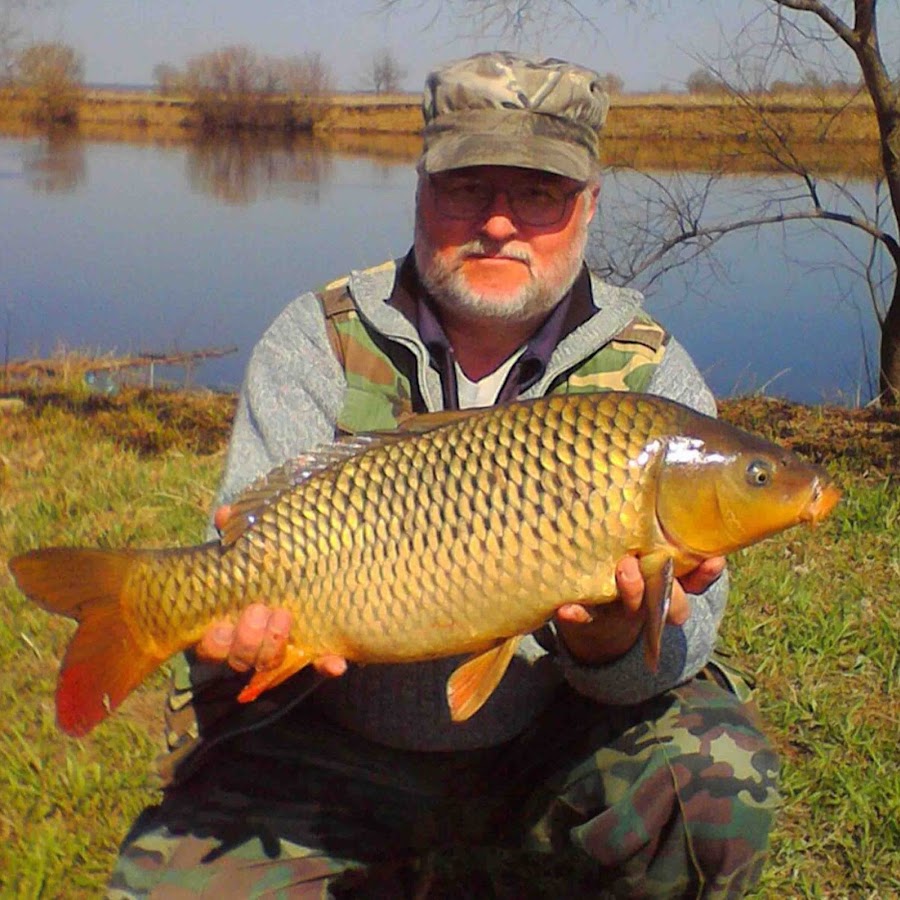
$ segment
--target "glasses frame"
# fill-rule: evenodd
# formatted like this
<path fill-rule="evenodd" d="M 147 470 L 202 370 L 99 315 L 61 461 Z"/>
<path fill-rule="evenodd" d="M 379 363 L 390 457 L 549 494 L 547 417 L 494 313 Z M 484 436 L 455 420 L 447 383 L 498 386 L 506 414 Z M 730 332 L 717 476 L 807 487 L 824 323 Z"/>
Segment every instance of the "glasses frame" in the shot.
<path fill-rule="evenodd" d="M 506 198 L 509 212 L 514 219 L 529 227 L 550 227 L 556 225 L 565 220 L 571 208 L 574 199 L 588 188 L 589 182 L 581 183 L 578 187 L 564 193 L 563 198 L 564 202 L 559 214 L 556 218 L 546 221 L 532 221 L 527 217 L 523 217 L 515 206 L 517 202 L 509 188 L 491 184 L 492 191 L 482 208 L 473 214 L 465 215 L 448 211 L 442 204 L 442 197 L 446 199 L 440 189 L 438 180 L 440 173 L 429 173 L 428 179 L 435 205 L 439 214 L 455 221 L 476 221 L 483 218 L 493 206 L 498 195 L 503 194 Z"/>

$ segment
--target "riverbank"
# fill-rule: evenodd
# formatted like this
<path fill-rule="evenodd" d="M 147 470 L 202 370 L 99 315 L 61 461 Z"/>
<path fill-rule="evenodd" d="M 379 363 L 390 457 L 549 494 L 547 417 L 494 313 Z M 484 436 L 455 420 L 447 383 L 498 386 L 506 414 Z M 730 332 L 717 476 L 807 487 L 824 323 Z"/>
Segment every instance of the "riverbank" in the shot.
<path fill-rule="evenodd" d="M 7 727 L 0 732 L 0 896 L 99 897 L 120 840 L 141 808 L 159 798 L 148 775 L 162 738 L 163 676 L 144 685 L 111 719 L 82 740 L 66 739 L 54 725 L 53 692 L 59 661 L 72 630 L 70 622 L 44 614 L 14 589 L 5 565 L 12 554 L 44 545 L 173 546 L 201 541 L 236 403 L 234 395 L 125 389 L 113 396 L 96 394 L 79 384 L 6 387 L 18 402 L 0 414 L 0 654 L 5 674 L 2 692 Z M 895 897 L 900 864 L 900 786 L 896 774 L 896 738 L 900 717 L 900 676 L 896 648 L 900 608 L 895 602 L 900 520 L 900 411 L 811 407 L 756 397 L 724 401 L 722 415 L 827 464 L 845 492 L 837 511 L 818 530 L 796 529 L 732 556 L 733 591 L 721 638 L 734 663 L 756 676 L 758 705 L 782 759 L 784 803 L 761 886 L 750 898 Z M 496 897 L 571 895 L 572 886 L 552 863 L 484 850 L 441 865 L 431 898 L 469 896 L 467 876 L 475 858 L 486 867 Z"/>
<path fill-rule="evenodd" d="M 786 138 L 801 160 L 817 170 L 865 174 L 878 172 L 877 125 L 869 98 L 836 94 L 820 96 L 796 93 L 761 97 L 754 107 L 728 95 L 624 94 L 615 96 L 602 143 L 608 165 L 669 165 L 673 168 L 721 168 L 727 171 L 773 171 L 773 147 Z M 196 139 L 200 122 L 190 98 L 135 91 L 92 90 L 85 92 L 78 109 L 78 133 L 89 139 L 177 142 Z M 415 94 L 337 94 L 316 104 L 311 113 L 311 131 L 323 140 L 383 143 L 393 141 L 417 148 L 421 125 L 420 98 Z M 15 134 L 35 133 L 27 121 L 28 98 L 12 91 L 0 92 L 0 133 Z M 295 101 L 271 101 L 275 106 Z"/>

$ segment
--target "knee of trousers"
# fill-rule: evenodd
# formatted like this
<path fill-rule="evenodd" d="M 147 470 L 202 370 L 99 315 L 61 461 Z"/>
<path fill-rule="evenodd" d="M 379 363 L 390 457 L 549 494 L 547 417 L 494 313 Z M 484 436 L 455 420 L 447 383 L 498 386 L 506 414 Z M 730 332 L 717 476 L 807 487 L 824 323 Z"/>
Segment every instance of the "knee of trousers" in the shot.
<path fill-rule="evenodd" d="M 707 880 L 733 876 L 737 872 L 759 868 L 779 804 L 778 759 L 771 744 L 760 727 L 753 709 L 716 685 L 696 682 L 675 691 L 675 699 L 661 716 L 640 722 L 594 755 L 592 771 L 569 789 L 566 805 L 570 815 L 578 808 L 580 822 L 569 820 L 569 836 L 574 844 L 603 865 L 618 868 L 631 861 L 641 869 L 698 867 Z"/>

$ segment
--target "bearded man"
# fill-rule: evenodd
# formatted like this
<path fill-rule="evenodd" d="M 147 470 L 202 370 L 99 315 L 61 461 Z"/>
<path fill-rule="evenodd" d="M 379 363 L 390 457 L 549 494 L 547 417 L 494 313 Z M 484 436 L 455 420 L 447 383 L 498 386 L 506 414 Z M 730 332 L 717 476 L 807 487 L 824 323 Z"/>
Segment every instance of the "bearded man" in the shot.
<path fill-rule="evenodd" d="M 641 649 L 643 583 L 636 559 L 626 556 L 617 566 L 618 601 L 594 609 L 563 604 L 550 623 L 522 641 L 505 677 L 484 707 L 463 723 L 450 721 L 444 685 L 460 659 L 357 668 L 332 655 L 244 707 L 234 701 L 249 672 L 279 665 L 291 625 L 290 613 L 255 603 L 235 622 L 218 622 L 176 670 L 168 710 L 167 786 L 162 804 L 142 815 L 126 840 L 109 889 L 112 897 L 404 896 L 404 879 L 425 854 L 452 844 L 516 846 L 524 853 L 552 853 L 571 874 L 571 896 L 664 897 L 739 897 L 758 879 L 776 806 L 776 757 L 755 721 L 741 681 L 712 657 L 728 590 L 723 559 L 709 560 L 676 583 L 655 672 L 646 666 Z M 643 311 L 638 293 L 608 286 L 588 271 L 583 254 L 600 192 L 599 136 L 610 104 L 596 72 L 558 60 L 532 61 L 506 53 L 485 53 L 447 65 L 428 76 L 424 98 L 424 147 L 418 166 L 414 246 L 405 257 L 299 296 L 273 323 L 253 352 L 240 398 L 216 517 L 221 525 L 241 488 L 279 464 L 333 439 L 336 433 L 394 429 L 415 413 L 484 406 L 559 392 L 630 390 L 656 393 L 714 415 L 714 399 L 683 347 Z"/>

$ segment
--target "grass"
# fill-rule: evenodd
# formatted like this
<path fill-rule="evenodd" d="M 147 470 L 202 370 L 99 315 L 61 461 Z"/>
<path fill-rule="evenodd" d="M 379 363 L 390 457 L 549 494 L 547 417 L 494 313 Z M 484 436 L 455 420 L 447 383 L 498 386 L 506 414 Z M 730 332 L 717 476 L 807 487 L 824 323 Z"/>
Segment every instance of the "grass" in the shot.
<path fill-rule="evenodd" d="M 69 622 L 49 616 L 27 602 L 13 587 L 4 565 L 11 554 L 45 544 L 158 545 L 193 543 L 200 539 L 222 462 L 221 447 L 234 402 L 227 398 L 174 404 L 163 395 L 142 394 L 128 401 L 68 392 L 27 393 L 28 411 L 0 420 L 0 662 L 4 674 L 1 691 L 4 725 L 0 738 L 0 891 L 2 897 L 98 897 L 128 823 L 154 796 L 147 777 L 161 737 L 159 712 L 164 676 L 158 676 L 127 702 L 124 712 L 84 740 L 69 740 L 56 730 L 53 696 L 58 661 L 73 627 Z M 181 419 L 193 411 L 194 430 Z"/>
<path fill-rule="evenodd" d="M 33 608 L 14 588 L 4 566 L 10 555 L 42 544 L 167 545 L 199 541 L 223 460 L 222 449 L 235 402 L 230 397 L 126 391 L 110 398 L 69 389 L 16 391 L 27 401 L 25 411 L 0 418 L 0 667 L 4 729 L 0 730 L 0 897 L 93 897 L 99 895 L 119 844 L 135 814 L 155 797 L 150 769 L 161 738 L 162 674 L 140 689 L 115 716 L 83 740 L 68 739 L 55 729 L 53 705 L 55 674 L 72 625 Z M 723 415 L 828 463 L 846 494 L 835 515 L 817 531 L 796 530 L 733 557 L 734 591 L 722 637 L 735 662 L 758 678 L 757 699 L 783 760 L 784 807 L 774 839 L 772 857 L 755 898 L 900 898 L 900 769 L 896 747 L 900 721 L 900 606 L 895 602 L 900 574 L 900 415 L 875 411 L 822 410 L 757 399 L 725 404 Z M 497 897 L 536 896 L 515 886 L 526 878 L 545 887 L 547 896 L 573 896 L 544 866 L 524 874 L 515 860 L 497 854 L 491 866 Z M 438 896 L 454 896 L 451 869 L 449 887 Z"/>
<path fill-rule="evenodd" d="M 775 897 L 787 885 L 791 897 L 900 897 L 900 780 L 896 744 L 900 720 L 900 664 L 897 641 L 900 613 L 893 602 L 900 568 L 900 496 L 895 488 L 844 477 L 846 495 L 836 519 L 820 533 L 796 533 L 741 554 L 735 565 L 735 593 L 741 599 L 731 605 L 723 635 L 727 648 L 757 676 L 760 708 L 778 745 L 783 760 L 785 803 L 773 855 L 759 897 Z"/>

